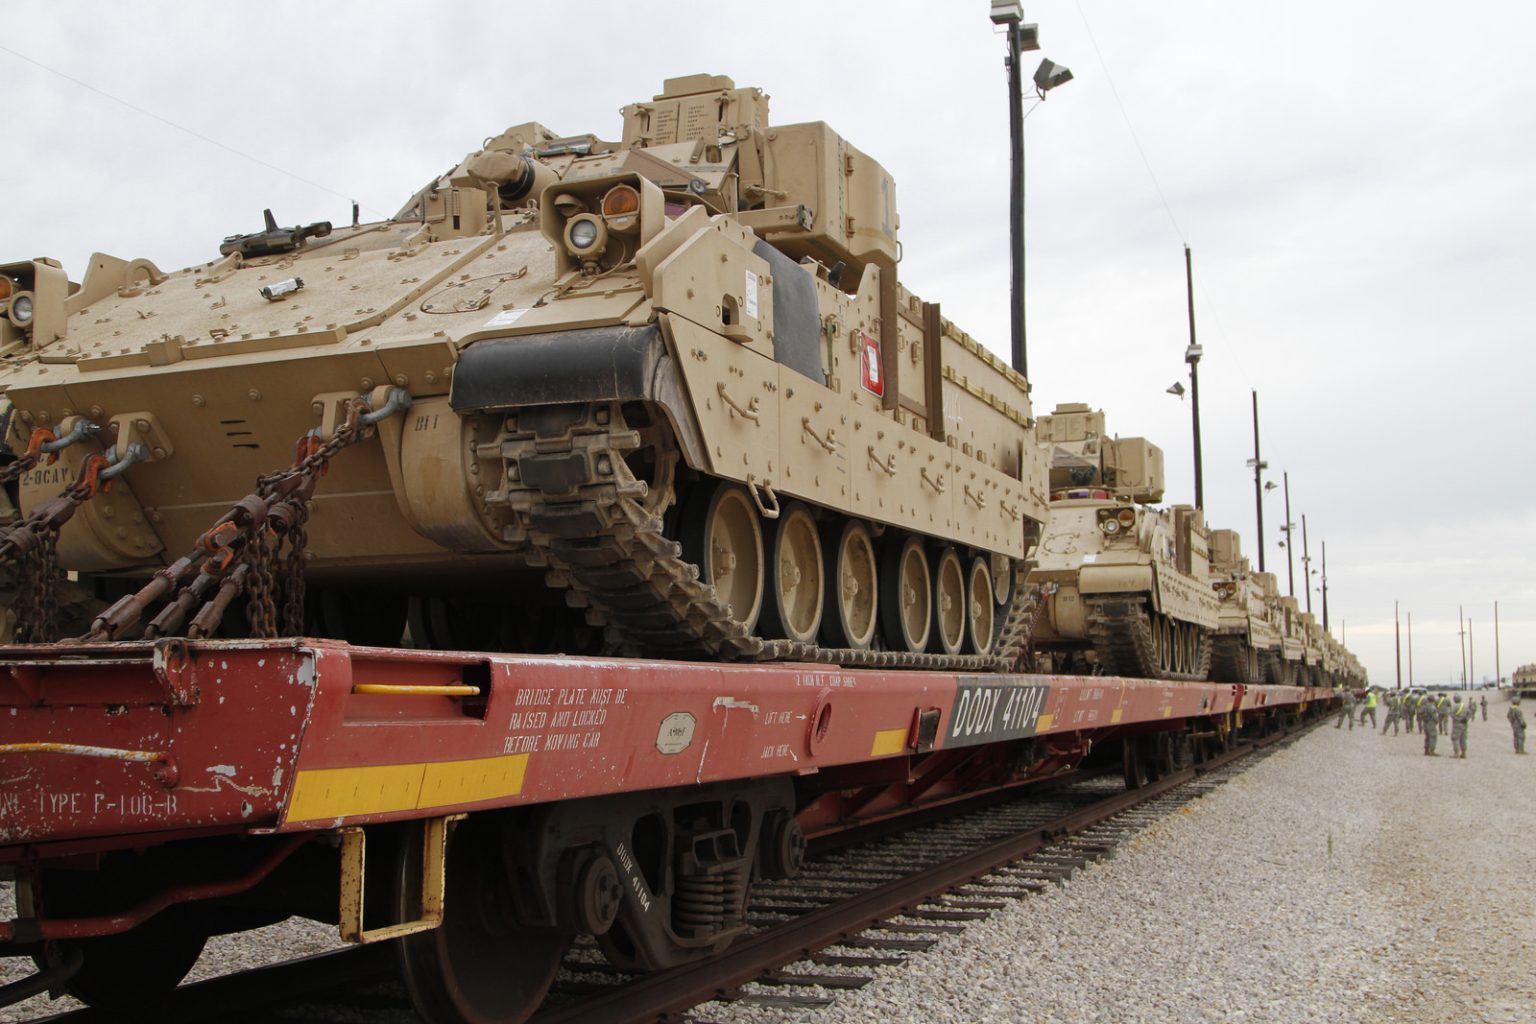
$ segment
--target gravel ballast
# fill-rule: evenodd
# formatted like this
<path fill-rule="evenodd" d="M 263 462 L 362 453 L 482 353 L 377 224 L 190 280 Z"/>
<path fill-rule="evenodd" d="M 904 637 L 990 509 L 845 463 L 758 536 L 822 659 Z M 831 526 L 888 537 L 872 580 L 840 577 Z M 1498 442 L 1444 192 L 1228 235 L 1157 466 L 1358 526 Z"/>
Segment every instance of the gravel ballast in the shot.
<path fill-rule="evenodd" d="M 1045 1022 L 1108 1024 L 1173 1021 L 1523 1023 L 1536 1005 L 1536 920 L 1528 851 L 1536 840 L 1536 757 L 1514 757 L 1502 719 L 1472 726 L 1470 759 L 1425 758 L 1420 738 L 1321 728 L 1121 846 L 1114 858 L 1082 869 L 1070 882 L 1009 906 L 898 967 L 874 969 L 877 979 L 863 990 L 837 993 L 834 1006 L 819 1010 L 769 1008 L 745 1002 L 711 1006 L 702 1017 L 724 1023 L 805 1021 L 817 1024 L 876 1021 Z M 217 973 L 290 949 L 299 954 L 330 944 L 332 929 L 295 923 L 264 930 L 260 940 L 226 937 L 211 944 L 193 975 Z M 0 1021 L 24 1020 L 62 1007 L 35 999 L 0 1011 Z M 18 964 L 0 961 L 0 981 L 16 976 Z"/>
<path fill-rule="evenodd" d="M 820 1011 L 783 1011 L 741 1003 L 711 1007 L 707 1017 L 724 1023 L 809 1021 L 827 1024 L 879 1021 L 1124 1024 L 1207 1021 L 1514 1024 L 1531 1020 L 1536 1001 L 1536 922 L 1529 850 L 1536 839 L 1536 757 L 1514 757 L 1504 721 L 1473 725 L 1468 760 L 1423 756 L 1421 738 L 1332 729 L 1331 722 L 1128 842 L 1113 859 L 1088 867 L 1064 886 L 1016 903 L 900 967 L 881 969 L 875 982 Z"/>

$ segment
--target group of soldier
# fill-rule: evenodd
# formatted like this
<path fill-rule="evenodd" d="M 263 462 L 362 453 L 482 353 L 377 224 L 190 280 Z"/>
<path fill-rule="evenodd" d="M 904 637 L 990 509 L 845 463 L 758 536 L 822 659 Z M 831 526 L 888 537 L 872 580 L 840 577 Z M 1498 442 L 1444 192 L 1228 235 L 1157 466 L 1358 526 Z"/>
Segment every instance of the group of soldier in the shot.
<path fill-rule="evenodd" d="M 1342 690 L 1335 728 L 1341 728 L 1347 722 L 1351 731 L 1357 722 L 1364 727 L 1368 720 L 1373 733 L 1377 726 L 1377 707 L 1384 705 L 1386 709 L 1385 722 L 1379 727 L 1384 736 L 1389 728 L 1397 736 L 1402 727 L 1412 735 L 1416 723 L 1424 739 L 1425 756 L 1438 756 L 1436 749 L 1439 735 L 1450 734 L 1453 757 L 1466 758 L 1468 727 L 1480 711 L 1483 722 L 1488 718 L 1487 697 L 1482 695 L 1475 701 L 1469 696 L 1441 692 L 1380 690 L 1372 686 L 1361 700 L 1348 687 Z M 1515 754 L 1524 755 L 1526 724 L 1518 696 L 1513 696 L 1506 716 L 1512 729 Z"/>

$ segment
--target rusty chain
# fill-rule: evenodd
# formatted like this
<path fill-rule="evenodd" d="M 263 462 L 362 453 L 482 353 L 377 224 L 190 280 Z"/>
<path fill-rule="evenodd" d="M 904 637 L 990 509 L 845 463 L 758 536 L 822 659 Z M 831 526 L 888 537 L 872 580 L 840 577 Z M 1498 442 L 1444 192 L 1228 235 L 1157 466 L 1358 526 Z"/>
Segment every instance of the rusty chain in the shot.
<path fill-rule="evenodd" d="M 146 637 L 173 635 L 196 607 L 187 632 L 192 637 L 212 635 L 235 598 L 244 592 L 251 636 L 262 638 L 301 634 L 304 622 L 304 566 L 308 504 L 331 459 L 344 448 L 372 435 L 374 424 L 410 405 L 410 395 L 396 387 L 382 408 L 372 412 L 367 398 L 360 396 L 349 401 L 344 419 L 324 442 L 314 430 L 299 440 L 292 465 L 258 478 L 256 490 L 238 501 L 198 541 L 195 549 L 158 573 L 136 593 L 125 596 L 96 618 L 90 631 L 79 639 L 90 641 L 121 639 L 153 603 L 169 597 L 167 605 L 145 628 Z M 284 595 L 279 605 L 279 571 Z"/>

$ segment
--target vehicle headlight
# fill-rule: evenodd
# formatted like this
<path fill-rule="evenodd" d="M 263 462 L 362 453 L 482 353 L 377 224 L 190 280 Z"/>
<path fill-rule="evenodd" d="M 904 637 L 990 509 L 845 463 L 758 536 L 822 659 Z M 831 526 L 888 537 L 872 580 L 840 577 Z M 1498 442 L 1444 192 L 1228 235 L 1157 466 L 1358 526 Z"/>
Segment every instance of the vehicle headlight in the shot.
<path fill-rule="evenodd" d="M 34 308 L 32 296 L 27 293 L 20 293 L 10 300 L 9 314 L 12 321 L 19 326 L 28 325 L 33 318 Z"/>
<path fill-rule="evenodd" d="M 572 255 L 580 259 L 586 260 L 594 258 L 602 252 L 606 238 L 606 228 L 598 217 L 589 213 L 581 213 L 571 218 L 567 224 L 565 234 L 567 246 Z"/>

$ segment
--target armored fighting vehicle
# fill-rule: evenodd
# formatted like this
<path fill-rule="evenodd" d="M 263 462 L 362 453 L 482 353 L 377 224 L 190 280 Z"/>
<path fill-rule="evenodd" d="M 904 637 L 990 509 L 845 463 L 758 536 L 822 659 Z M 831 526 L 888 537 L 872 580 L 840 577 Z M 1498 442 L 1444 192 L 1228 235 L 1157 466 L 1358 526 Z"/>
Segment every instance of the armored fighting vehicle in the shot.
<path fill-rule="evenodd" d="M 1161 449 L 1142 438 L 1111 438 L 1105 431 L 1104 413 L 1081 403 L 1064 403 L 1038 421 L 1040 445 L 1050 453 L 1051 516 L 1039 543 L 1029 583 L 1049 592 L 1034 630 L 1035 647 L 1058 668 L 1083 671 L 1092 666 L 1105 674 L 1202 681 L 1209 674 L 1212 652 L 1211 639 L 1219 624 L 1219 604 L 1211 582 L 1207 534 L 1201 513 L 1192 507 L 1152 508 L 1163 496 Z"/>
<path fill-rule="evenodd" d="M 17 506 L 32 514 L 103 455 L 120 470 L 113 489 L 80 504 L 57 535 L 57 565 L 83 574 L 109 599 L 134 590 L 184 552 L 224 543 L 206 533 L 257 480 L 335 438 L 359 395 L 372 407 L 361 441 L 331 457 L 299 523 L 307 631 L 369 642 L 446 647 L 658 654 L 710 658 L 809 658 L 846 663 L 991 668 L 1028 633 L 1015 574 L 1047 511 L 1044 458 L 1033 441 L 1027 382 L 897 280 L 898 222 L 894 180 L 824 123 L 771 125 L 766 94 L 717 75 L 669 79 L 658 96 L 626 106 L 618 142 L 521 123 L 492 137 L 378 223 L 280 225 L 269 211 L 262 229 L 223 238 L 215 261 L 169 274 L 150 261 L 95 254 L 78 283 L 46 258 L 0 264 L 7 443 L 19 455 L 39 429 L 61 437 L 83 423 L 95 431 L 19 477 Z M 133 616 L 119 608 L 96 624 L 99 638 L 134 635 Z"/>
<path fill-rule="evenodd" d="M 1242 554 L 1240 536 L 1230 528 L 1210 531 L 1211 573 L 1213 587 L 1220 602 L 1218 627 L 1212 642 L 1211 678 L 1216 681 L 1252 684 L 1281 682 L 1280 655 L 1280 630 L 1277 626 L 1275 612 L 1266 600 L 1266 594 L 1275 591 L 1274 574 L 1255 572 Z"/>
<path fill-rule="evenodd" d="M 1281 645 L 1280 682 L 1287 685 L 1306 685 L 1310 682 L 1307 660 L 1307 634 L 1297 600 L 1291 596 L 1280 596 L 1276 594 L 1273 599 L 1273 604 L 1278 610 L 1278 623 L 1281 633 Z"/>

